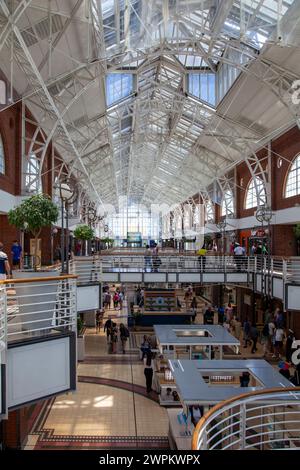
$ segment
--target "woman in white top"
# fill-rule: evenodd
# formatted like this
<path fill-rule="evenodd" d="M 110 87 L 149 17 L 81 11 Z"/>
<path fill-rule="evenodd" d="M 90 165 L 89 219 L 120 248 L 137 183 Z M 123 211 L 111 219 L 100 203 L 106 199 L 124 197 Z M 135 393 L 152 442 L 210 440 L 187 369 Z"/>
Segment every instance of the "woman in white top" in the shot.
<path fill-rule="evenodd" d="M 146 379 L 146 383 L 147 393 L 150 393 L 152 390 L 152 384 L 153 374 L 154 364 L 151 351 L 148 351 L 145 358 L 144 359 L 144 374 Z"/>
<path fill-rule="evenodd" d="M 275 353 L 274 357 L 280 357 L 282 353 L 283 342 L 284 334 L 284 330 L 281 328 L 276 328 L 275 333 Z"/>

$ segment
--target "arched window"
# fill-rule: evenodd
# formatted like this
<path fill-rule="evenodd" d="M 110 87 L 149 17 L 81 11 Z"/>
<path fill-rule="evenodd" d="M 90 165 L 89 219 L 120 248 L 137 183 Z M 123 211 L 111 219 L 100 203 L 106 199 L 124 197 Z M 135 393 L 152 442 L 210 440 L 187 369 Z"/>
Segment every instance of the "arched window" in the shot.
<path fill-rule="evenodd" d="M 226 189 L 228 190 L 225 190 L 222 202 L 221 212 L 221 216 L 232 216 L 234 213 L 234 202 L 233 193 L 231 189 Z"/>
<path fill-rule="evenodd" d="M 4 147 L 1 135 L 0 136 L 0 174 L 5 174 L 5 160 Z"/>
<path fill-rule="evenodd" d="M 261 178 L 259 177 L 255 177 L 255 180 L 253 177 L 248 186 L 248 188 L 246 194 L 245 205 L 245 209 L 250 209 L 258 206 L 263 205 L 266 203 L 266 192 L 264 184 Z"/>
<path fill-rule="evenodd" d="M 292 164 L 290 168 L 286 182 L 285 192 L 285 196 L 286 198 L 298 195 L 300 194 L 300 155 L 298 155 Z"/>
<path fill-rule="evenodd" d="M 41 182 L 39 178 L 40 162 L 37 158 L 35 154 L 31 154 L 27 162 L 26 172 L 25 177 L 25 181 L 26 191 L 32 193 L 41 193 L 42 191 Z"/>

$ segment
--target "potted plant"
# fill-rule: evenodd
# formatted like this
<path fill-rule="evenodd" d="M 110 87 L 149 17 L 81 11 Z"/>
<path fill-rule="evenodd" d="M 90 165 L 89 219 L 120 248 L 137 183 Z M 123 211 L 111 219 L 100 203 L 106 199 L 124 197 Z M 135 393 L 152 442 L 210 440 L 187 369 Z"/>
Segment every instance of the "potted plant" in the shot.
<path fill-rule="evenodd" d="M 9 211 L 8 216 L 9 223 L 16 226 L 19 229 L 32 233 L 35 241 L 34 265 L 34 271 L 27 270 L 21 271 L 17 271 L 16 277 L 25 279 L 29 277 L 47 277 L 51 275 L 48 270 L 37 270 L 39 264 L 37 255 L 38 249 L 38 237 L 40 236 L 42 228 L 55 224 L 58 218 L 59 212 L 57 207 L 47 195 L 38 194 L 25 199 L 19 206 Z M 35 330 L 42 328 L 45 332 L 47 328 L 51 329 L 55 317 L 58 285 L 56 281 L 49 281 L 46 283 L 39 283 L 34 286 L 25 282 L 16 284 L 16 288 L 18 295 L 22 299 L 22 303 L 19 307 L 19 313 L 24 315 L 21 327 L 24 332 L 34 327 Z M 38 313 L 36 311 L 40 303 L 47 306 L 44 310 Z M 33 319 L 34 324 L 32 324 L 25 319 Z M 54 270 L 56 276 L 58 270 Z M 34 294 L 34 299 L 31 295 Z"/>
<path fill-rule="evenodd" d="M 74 237 L 79 240 L 84 241 L 89 241 L 93 239 L 94 237 L 94 233 L 93 229 L 89 226 L 85 224 L 84 224 L 77 226 L 75 230 L 74 231 Z M 81 243 L 81 255 L 82 257 L 82 252 L 83 246 Z"/>
<path fill-rule="evenodd" d="M 56 223 L 59 213 L 57 206 L 54 204 L 49 196 L 42 194 L 34 195 L 26 199 L 18 206 L 8 212 L 8 217 L 9 223 L 21 230 L 32 233 L 34 237 L 35 243 L 34 261 L 33 265 L 36 272 L 39 263 L 37 255 L 38 251 L 38 238 L 40 235 L 43 227 L 51 227 L 51 225 Z"/>

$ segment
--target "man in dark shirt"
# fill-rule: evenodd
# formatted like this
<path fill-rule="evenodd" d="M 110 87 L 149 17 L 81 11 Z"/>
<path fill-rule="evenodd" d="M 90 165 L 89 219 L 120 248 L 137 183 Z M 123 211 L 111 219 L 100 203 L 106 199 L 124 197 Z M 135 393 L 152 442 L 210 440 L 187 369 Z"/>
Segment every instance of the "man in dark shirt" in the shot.
<path fill-rule="evenodd" d="M 20 268 L 21 266 L 22 252 L 22 248 L 17 240 L 16 239 L 13 243 L 11 250 L 12 257 L 12 261 L 13 267 Z"/>

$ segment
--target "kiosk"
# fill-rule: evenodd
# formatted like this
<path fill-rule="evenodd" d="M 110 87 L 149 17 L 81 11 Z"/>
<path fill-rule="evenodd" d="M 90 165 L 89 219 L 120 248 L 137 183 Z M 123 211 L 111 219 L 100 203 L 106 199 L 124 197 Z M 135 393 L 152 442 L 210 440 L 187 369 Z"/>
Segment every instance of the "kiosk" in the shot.
<path fill-rule="evenodd" d="M 168 364 L 168 359 L 209 359 L 216 358 L 223 359 L 224 354 L 223 347 L 227 347 L 229 352 L 233 355 L 238 354 L 239 350 L 240 342 L 221 326 L 217 325 L 154 325 L 154 330 L 158 349 L 160 355 L 155 361 L 154 387 L 159 394 L 160 404 L 164 406 L 179 406 L 175 392 L 176 390 L 176 385 Z"/>
<path fill-rule="evenodd" d="M 192 407 L 197 406 L 202 408 L 204 414 L 213 406 L 227 399 L 244 393 L 261 389 L 267 389 L 279 387 L 291 387 L 291 382 L 285 378 L 267 362 L 264 360 L 251 360 L 220 360 L 210 361 L 170 360 L 169 364 L 175 382 L 182 407 L 181 409 L 168 409 L 169 421 L 169 439 L 171 448 L 176 448 L 180 450 L 190 450 L 194 426 L 188 419 Z M 248 377 L 248 386 L 241 387 L 243 375 Z M 183 415 L 186 419 L 182 419 Z"/>

